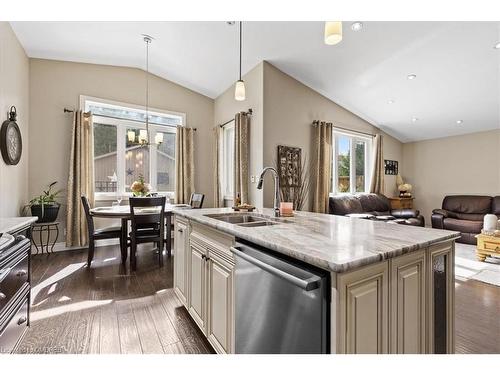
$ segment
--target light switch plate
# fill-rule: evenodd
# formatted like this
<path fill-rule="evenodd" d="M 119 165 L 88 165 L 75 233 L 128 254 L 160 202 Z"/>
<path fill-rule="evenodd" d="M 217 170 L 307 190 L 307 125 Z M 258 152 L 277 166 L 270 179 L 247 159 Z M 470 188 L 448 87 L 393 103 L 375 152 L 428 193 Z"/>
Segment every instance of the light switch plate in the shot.
<path fill-rule="evenodd" d="M 255 183 L 256 179 L 256 176 L 255 175 L 251 175 L 251 183 Z"/>

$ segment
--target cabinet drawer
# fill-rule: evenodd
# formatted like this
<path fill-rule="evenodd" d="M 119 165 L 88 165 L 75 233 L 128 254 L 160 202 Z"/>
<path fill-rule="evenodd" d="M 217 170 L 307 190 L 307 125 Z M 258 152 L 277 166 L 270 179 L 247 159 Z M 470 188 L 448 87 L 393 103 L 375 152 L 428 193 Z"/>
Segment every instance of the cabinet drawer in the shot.
<path fill-rule="evenodd" d="M 485 250 L 496 251 L 500 252 L 500 243 L 487 241 L 483 241 L 483 249 Z"/>
<path fill-rule="evenodd" d="M 0 272 L 0 312 L 2 312 L 12 298 L 23 285 L 23 284 L 28 282 L 28 255 L 26 254 L 3 266 Z"/>
<path fill-rule="evenodd" d="M 7 324 L 0 332 L 0 353 L 11 353 L 15 349 L 17 344 L 22 336 L 27 327 L 28 323 L 28 311 L 29 295 L 22 300 L 19 307 L 15 309 L 8 320 Z"/>

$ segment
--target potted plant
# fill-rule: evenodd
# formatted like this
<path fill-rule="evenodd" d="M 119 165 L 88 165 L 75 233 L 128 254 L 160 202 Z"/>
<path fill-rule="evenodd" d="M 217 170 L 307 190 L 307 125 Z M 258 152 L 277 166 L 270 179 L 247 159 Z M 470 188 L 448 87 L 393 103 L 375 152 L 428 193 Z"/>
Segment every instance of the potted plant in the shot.
<path fill-rule="evenodd" d="M 27 209 L 30 208 L 32 216 L 37 216 L 38 218 L 37 222 L 42 223 L 56 221 L 60 205 L 57 201 L 57 199 L 62 190 L 52 191 L 53 187 L 57 184 L 57 180 L 49 185 L 47 190 L 43 191 L 43 194 L 35 197 L 25 206 L 23 211 L 26 213 Z"/>

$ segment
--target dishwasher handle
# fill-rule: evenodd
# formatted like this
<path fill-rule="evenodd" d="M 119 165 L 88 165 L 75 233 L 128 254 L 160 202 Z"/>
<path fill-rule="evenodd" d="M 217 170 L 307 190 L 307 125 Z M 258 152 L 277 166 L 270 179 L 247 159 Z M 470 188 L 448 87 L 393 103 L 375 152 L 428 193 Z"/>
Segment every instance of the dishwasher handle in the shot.
<path fill-rule="evenodd" d="M 257 259 L 247 254 L 242 251 L 237 247 L 231 247 L 231 251 L 237 256 L 263 269 L 276 276 L 286 280 L 291 283 L 300 288 L 307 291 L 311 291 L 319 288 L 321 279 L 319 276 L 314 275 L 307 279 L 302 279 L 296 276 L 283 271 Z"/>

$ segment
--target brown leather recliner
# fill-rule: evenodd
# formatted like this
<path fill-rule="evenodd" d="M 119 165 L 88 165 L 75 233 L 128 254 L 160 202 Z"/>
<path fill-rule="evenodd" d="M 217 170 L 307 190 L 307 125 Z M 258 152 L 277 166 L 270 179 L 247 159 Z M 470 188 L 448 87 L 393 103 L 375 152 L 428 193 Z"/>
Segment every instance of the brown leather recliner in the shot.
<path fill-rule="evenodd" d="M 446 196 L 443 201 L 441 209 L 434 209 L 431 218 L 433 228 L 457 231 L 461 232 L 461 237 L 457 242 L 472 244 L 478 243 L 475 236 L 481 232 L 485 215 L 491 213 L 497 215 L 500 219 L 500 196 L 493 197 L 489 196 L 469 195 L 454 195 L 452 196 Z"/>
<path fill-rule="evenodd" d="M 368 193 L 354 195 L 350 194 L 343 194 L 329 198 L 329 214 L 352 217 L 384 221 L 407 225 L 418 226 L 425 226 L 424 217 L 420 215 L 418 210 L 405 209 L 399 210 L 392 210 L 389 201 L 386 196 Z"/>

